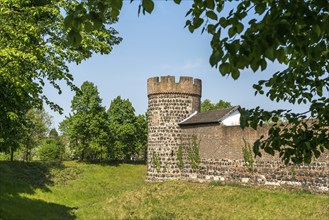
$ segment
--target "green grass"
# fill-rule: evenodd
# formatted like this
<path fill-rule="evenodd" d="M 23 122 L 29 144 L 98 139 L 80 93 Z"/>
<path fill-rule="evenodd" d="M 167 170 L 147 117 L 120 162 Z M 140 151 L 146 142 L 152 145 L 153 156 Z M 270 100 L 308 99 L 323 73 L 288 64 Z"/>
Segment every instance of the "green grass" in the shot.
<path fill-rule="evenodd" d="M 89 164 L 73 162 L 67 162 L 63 164 L 49 163 L 38 163 L 8 162 L 0 161 L 0 219 L 133 219 L 329 219 L 329 196 L 322 194 L 313 194 L 299 191 L 277 190 L 244 187 L 239 185 L 201 184 L 182 181 L 171 181 L 159 183 L 153 183 L 145 182 L 146 166 L 125 164 L 119 165 L 111 165 Z"/>

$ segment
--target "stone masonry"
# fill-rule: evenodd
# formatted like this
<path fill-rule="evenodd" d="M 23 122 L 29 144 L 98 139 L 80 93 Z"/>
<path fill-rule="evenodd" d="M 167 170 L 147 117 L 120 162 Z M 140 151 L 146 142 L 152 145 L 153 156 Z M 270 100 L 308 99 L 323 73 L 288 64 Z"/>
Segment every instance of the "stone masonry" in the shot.
<path fill-rule="evenodd" d="M 304 189 L 314 191 L 329 192 L 329 151 L 324 151 L 319 158 L 313 158 L 312 164 L 286 165 L 280 160 L 277 154 L 274 157 L 262 151 L 262 157 L 253 158 L 254 162 L 252 172 L 248 167 L 244 158 L 242 149 L 245 139 L 251 146 L 253 142 L 262 135 L 266 136 L 268 131 L 271 126 L 269 125 L 261 127 L 256 130 L 251 128 L 241 129 L 240 126 L 225 126 L 218 124 L 212 124 L 210 125 L 194 125 L 181 127 L 181 133 L 183 141 L 183 159 L 184 165 L 181 169 L 181 179 L 192 180 L 202 182 L 218 181 L 225 182 L 239 182 L 243 184 L 262 185 L 274 187 L 286 187 Z M 200 162 L 197 169 L 192 169 L 188 156 L 188 146 L 192 136 L 196 136 L 199 144 L 199 148 Z"/>
<path fill-rule="evenodd" d="M 194 112 L 200 110 L 201 86 L 201 80 L 190 77 L 180 77 L 179 82 L 175 83 L 175 77 L 171 76 L 164 76 L 159 79 L 158 77 L 150 78 L 148 80 L 148 115 L 149 119 L 148 134 L 148 166 L 147 179 L 151 180 L 176 179 L 180 177 L 180 170 L 177 165 L 177 151 L 181 133 L 181 129 L 178 125 L 179 122 Z"/>
<path fill-rule="evenodd" d="M 262 157 L 254 160 L 252 172 L 244 159 L 242 148 L 245 140 L 251 144 L 262 135 L 266 136 L 270 126 L 260 127 L 257 131 L 250 128 L 242 130 L 239 126 L 225 126 L 219 123 L 186 125 L 177 124 L 195 112 L 200 110 L 201 86 L 201 80 L 181 76 L 177 84 L 173 76 L 160 77 L 148 78 L 148 112 L 149 116 L 148 139 L 148 160 L 147 181 L 160 181 L 172 179 L 182 179 L 201 182 L 217 181 L 224 182 L 239 182 L 243 184 L 262 185 L 274 187 L 281 186 L 307 189 L 315 191 L 329 192 L 329 150 L 324 151 L 320 158 L 314 159 L 312 164 L 284 165 L 277 156 L 272 157 L 264 152 Z M 198 152 L 198 164 L 195 168 L 195 160 L 191 159 L 191 144 L 196 137 Z M 179 157 L 179 148 L 181 152 Z"/>

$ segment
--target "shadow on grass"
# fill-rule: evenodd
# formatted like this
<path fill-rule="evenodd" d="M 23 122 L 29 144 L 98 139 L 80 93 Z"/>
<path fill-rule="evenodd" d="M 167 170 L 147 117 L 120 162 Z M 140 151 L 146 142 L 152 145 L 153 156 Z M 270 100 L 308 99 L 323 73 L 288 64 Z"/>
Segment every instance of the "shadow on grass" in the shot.
<path fill-rule="evenodd" d="M 16 161 L 12 162 L 6 161 L 0 161 L 0 219 L 74 219 L 73 208 L 58 204 L 50 203 L 40 200 L 27 198 L 21 195 L 22 193 L 29 194 L 34 194 L 36 188 L 46 192 L 50 192 L 49 185 L 53 185 L 50 172 L 52 168 L 64 169 L 64 165 L 60 163 L 28 162 L 29 163 Z"/>
<path fill-rule="evenodd" d="M 214 181 L 207 184 L 210 186 L 227 186 L 237 188 L 244 188 L 249 189 L 247 188 L 252 188 L 252 187 L 248 185 L 244 185 L 240 183 L 228 182 L 222 182 Z"/>
<path fill-rule="evenodd" d="M 120 161 L 116 160 L 105 160 L 101 161 L 97 160 L 89 160 L 87 161 L 83 161 L 83 163 L 90 164 L 95 164 L 105 166 L 117 166 L 115 167 L 122 165 L 120 164 L 125 164 L 142 165 L 146 165 L 146 161 L 142 160 L 124 160 Z"/>

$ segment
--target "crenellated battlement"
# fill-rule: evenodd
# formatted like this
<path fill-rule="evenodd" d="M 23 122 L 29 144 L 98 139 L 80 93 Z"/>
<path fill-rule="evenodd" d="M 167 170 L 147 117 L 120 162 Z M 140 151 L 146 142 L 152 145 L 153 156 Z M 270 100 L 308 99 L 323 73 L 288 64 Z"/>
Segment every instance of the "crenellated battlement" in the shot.
<path fill-rule="evenodd" d="M 200 110 L 201 88 L 201 80 L 190 77 L 180 77 L 178 82 L 176 83 L 174 76 L 163 76 L 159 77 L 153 77 L 148 79 L 148 162 L 148 168 L 147 177 L 149 180 L 172 179 L 179 179 L 181 174 L 177 164 L 177 152 L 179 147 L 180 139 L 181 129 L 178 123 L 189 116 L 194 112 Z"/>
<path fill-rule="evenodd" d="M 177 84 L 175 81 L 175 76 L 163 76 L 159 77 L 153 77 L 148 79 L 148 85 L 147 87 L 148 91 L 148 95 L 159 94 L 175 93 L 182 94 L 186 94 L 200 96 L 201 98 L 201 80 L 199 79 L 194 79 L 191 77 L 185 77 L 183 76 L 179 78 L 179 82 Z"/>
<path fill-rule="evenodd" d="M 313 164 L 285 165 L 280 161 L 278 156 L 264 155 L 256 160 L 251 167 L 247 164 L 241 147 L 254 143 L 261 136 L 266 137 L 272 126 L 262 126 L 255 130 L 251 128 L 242 129 L 238 126 L 227 126 L 219 120 L 214 124 L 210 119 L 208 123 L 193 124 L 182 126 L 178 124 L 196 112 L 200 112 L 201 98 L 201 80 L 190 77 L 180 77 L 177 83 L 174 76 L 163 76 L 161 77 L 153 77 L 148 79 L 148 133 L 147 156 L 147 180 L 154 181 L 181 179 L 204 182 L 216 181 L 221 182 L 234 182 L 259 186 L 285 186 L 329 193 L 329 151 L 323 153 Z M 191 151 L 192 144 L 194 149 L 199 151 Z M 198 163 L 193 159 L 198 157 Z M 218 111 L 216 117 L 220 118 Z M 194 145 L 194 140 L 198 142 Z"/>

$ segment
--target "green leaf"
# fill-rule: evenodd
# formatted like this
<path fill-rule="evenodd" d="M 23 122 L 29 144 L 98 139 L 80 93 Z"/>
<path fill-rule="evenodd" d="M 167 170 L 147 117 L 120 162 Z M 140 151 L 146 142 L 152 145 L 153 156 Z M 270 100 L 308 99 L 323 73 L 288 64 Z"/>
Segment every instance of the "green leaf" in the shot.
<path fill-rule="evenodd" d="M 213 20 L 217 20 L 218 18 L 215 12 L 211 11 L 207 11 L 206 14 L 207 17 Z"/>
<path fill-rule="evenodd" d="M 173 1 L 177 4 L 180 4 L 181 2 L 181 0 L 175 0 Z"/>
<path fill-rule="evenodd" d="M 185 17 L 186 17 L 192 13 L 193 11 L 192 7 L 186 14 Z"/>
<path fill-rule="evenodd" d="M 82 40 L 81 34 L 78 32 L 74 30 L 71 30 L 68 34 L 68 39 L 69 43 L 73 45 L 75 47 L 79 46 Z"/>
<path fill-rule="evenodd" d="M 71 28 L 77 30 L 77 31 L 81 30 L 81 25 L 82 23 L 80 18 L 76 18 L 72 20 L 72 23 Z"/>
<path fill-rule="evenodd" d="M 251 69 L 252 69 L 255 73 L 259 67 L 258 63 L 256 59 L 253 59 L 250 64 Z"/>
<path fill-rule="evenodd" d="M 102 26 L 102 22 L 101 19 L 94 19 L 93 22 L 94 29 L 98 29 Z"/>
<path fill-rule="evenodd" d="M 232 71 L 231 75 L 234 80 L 237 80 L 239 78 L 240 74 L 239 70 L 236 69 Z"/>
<path fill-rule="evenodd" d="M 225 3 L 221 2 L 217 2 L 217 6 L 216 9 L 219 14 L 223 9 L 223 4 Z"/>
<path fill-rule="evenodd" d="M 210 57 L 210 61 L 209 59 L 210 64 L 212 67 L 217 65 L 221 58 L 221 53 L 218 51 L 216 50 L 215 49 Z"/>
<path fill-rule="evenodd" d="M 240 56 L 238 59 L 237 63 L 237 67 L 240 69 L 241 69 L 245 68 L 248 64 L 249 63 L 247 57 L 245 56 Z"/>
<path fill-rule="evenodd" d="M 152 12 L 154 8 L 154 4 L 153 0 L 142 0 L 142 5 L 145 11 L 149 13 L 150 14 Z"/>
<path fill-rule="evenodd" d="M 248 124 L 248 123 L 247 119 L 249 115 L 248 113 L 249 113 L 246 109 L 242 108 L 240 110 L 240 116 L 241 114 L 240 119 L 240 125 L 243 130 Z"/>
<path fill-rule="evenodd" d="M 119 17 L 120 11 L 118 9 L 112 8 L 111 13 L 110 12 L 112 19 L 117 19 L 118 15 Z"/>
<path fill-rule="evenodd" d="M 254 143 L 253 147 L 253 151 L 255 155 L 260 156 L 261 156 L 261 154 L 259 150 L 260 146 L 261 145 L 260 140 L 258 140 Z"/>
<path fill-rule="evenodd" d="M 266 3 L 260 3 L 256 4 L 255 8 L 255 12 L 260 15 L 263 14 L 266 9 Z"/>
<path fill-rule="evenodd" d="M 213 34 L 214 34 L 216 30 L 215 25 L 211 24 L 209 24 L 207 28 L 208 33 Z"/>
<path fill-rule="evenodd" d="M 215 6 L 214 0 L 207 0 L 206 3 L 206 7 L 212 10 L 216 7 Z"/>
<path fill-rule="evenodd" d="M 191 21 L 189 20 L 187 20 L 184 27 L 185 29 L 186 27 L 191 25 Z"/>
<path fill-rule="evenodd" d="M 228 25 L 228 21 L 225 17 L 221 17 L 219 20 L 219 24 L 224 28 L 226 28 Z"/>
<path fill-rule="evenodd" d="M 102 25 L 103 24 L 102 20 L 98 14 L 94 12 L 90 12 L 90 15 L 89 13 L 90 20 L 93 24 L 93 28 L 95 29 L 99 29 Z"/>
<path fill-rule="evenodd" d="M 237 23 L 236 27 L 237 31 L 238 35 L 239 34 L 243 31 L 244 27 L 242 23 Z"/>
<path fill-rule="evenodd" d="M 311 163 L 312 157 L 308 156 L 307 154 L 304 158 L 304 163 L 309 164 Z"/>
<path fill-rule="evenodd" d="M 72 22 L 73 18 L 73 16 L 74 15 L 70 14 L 66 17 L 65 16 L 64 22 L 64 26 L 66 29 L 70 27 L 71 27 Z"/>
<path fill-rule="evenodd" d="M 188 27 L 188 28 L 191 34 L 192 33 L 194 32 L 194 26 L 190 24 Z"/>
<path fill-rule="evenodd" d="M 85 31 L 89 32 L 93 30 L 93 26 L 92 26 L 91 22 L 87 21 L 85 24 Z"/>
<path fill-rule="evenodd" d="M 196 17 L 195 17 L 193 21 L 194 27 L 194 29 L 196 29 L 200 27 L 204 21 L 204 19 Z"/>
<path fill-rule="evenodd" d="M 225 75 L 230 72 L 230 64 L 228 63 L 222 63 L 219 68 L 221 74 L 224 75 Z"/>
<path fill-rule="evenodd" d="M 236 28 L 237 27 L 233 26 L 229 29 L 228 33 L 229 37 L 233 37 L 236 33 Z"/>
<path fill-rule="evenodd" d="M 276 56 L 279 62 L 282 63 L 285 61 L 286 55 L 285 51 L 282 47 L 280 48 L 276 51 Z"/>
<path fill-rule="evenodd" d="M 321 152 L 316 149 L 313 150 L 313 151 L 315 158 L 319 158 L 321 154 Z"/>
<path fill-rule="evenodd" d="M 252 19 L 247 23 L 251 25 L 256 23 L 257 19 Z"/>
<path fill-rule="evenodd" d="M 265 152 L 273 156 L 274 156 L 275 152 L 274 151 L 271 147 L 265 147 L 264 150 Z"/>
<path fill-rule="evenodd" d="M 240 13 L 238 17 L 239 17 L 239 20 L 241 20 L 247 16 L 247 12 L 243 11 L 245 12 Z"/>
<path fill-rule="evenodd" d="M 270 47 L 265 51 L 264 55 L 269 59 L 272 61 L 274 61 L 275 57 L 274 55 L 274 51 L 272 47 Z"/>
<path fill-rule="evenodd" d="M 121 10 L 123 5 L 123 0 L 111 0 L 110 3 L 112 4 L 113 8 L 116 8 L 117 10 Z"/>
<path fill-rule="evenodd" d="M 238 49 L 238 43 L 235 42 L 237 41 L 230 43 L 226 43 L 224 44 L 228 52 L 235 55 Z"/>
<path fill-rule="evenodd" d="M 264 71 L 266 69 L 267 65 L 267 63 L 265 59 L 261 59 L 260 61 L 261 71 Z"/>
<path fill-rule="evenodd" d="M 318 38 L 321 34 L 321 29 L 319 25 L 314 25 L 313 30 L 313 31 L 316 35 Z"/>

